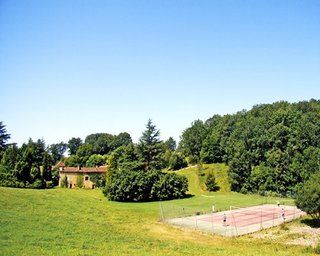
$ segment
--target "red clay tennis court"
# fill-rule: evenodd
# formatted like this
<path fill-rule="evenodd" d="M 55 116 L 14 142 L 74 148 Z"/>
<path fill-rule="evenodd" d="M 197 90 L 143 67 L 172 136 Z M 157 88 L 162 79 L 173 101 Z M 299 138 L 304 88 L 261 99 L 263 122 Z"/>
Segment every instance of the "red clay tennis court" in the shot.
<path fill-rule="evenodd" d="M 206 214 L 167 219 L 165 221 L 174 225 L 193 228 L 207 232 L 219 234 L 225 236 L 235 236 L 242 235 L 258 231 L 259 230 L 276 226 L 288 221 L 291 221 L 304 215 L 305 213 L 300 210 L 295 206 L 279 206 L 275 204 L 263 204 L 265 205 L 254 206 L 242 208 L 231 206 L 229 211 L 215 212 Z"/>

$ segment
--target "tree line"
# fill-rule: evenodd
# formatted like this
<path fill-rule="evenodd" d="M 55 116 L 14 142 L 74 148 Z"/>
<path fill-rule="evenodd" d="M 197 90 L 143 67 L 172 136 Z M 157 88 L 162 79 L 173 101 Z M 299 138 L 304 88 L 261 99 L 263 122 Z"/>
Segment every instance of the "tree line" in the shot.
<path fill-rule="evenodd" d="M 320 170 L 320 101 L 312 100 L 296 103 L 280 102 L 257 105 L 248 111 L 244 110 L 232 115 L 215 115 L 204 122 L 200 120 L 194 121 L 191 126 L 183 131 L 178 149 L 189 158 L 189 162 L 198 163 L 226 163 L 229 167 L 229 177 L 232 190 L 245 193 L 254 192 L 265 194 L 293 195 L 312 174 Z"/>
<path fill-rule="evenodd" d="M 35 141 L 31 139 L 20 147 L 15 144 L 9 144 L 5 143 L 10 139 L 10 134 L 8 134 L 3 123 L 0 123 L 0 186 L 5 186 L 29 188 L 50 188 L 56 186 L 59 180 L 57 164 L 60 160 L 67 166 L 78 166 L 91 167 L 104 165 L 108 165 L 108 185 L 104 192 L 111 198 L 120 199 L 125 197 L 127 201 L 150 200 L 169 198 L 183 197 L 187 189 L 186 180 L 173 174 L 165 174 L 160 170 L 167 169 L 179 169 L 188 165 L 183 154 L 176 152 L 176 141 L 171 137 L 165 141 L 160 140 L 160 133 L 153 124 L 151 120 L 149 120 L 140 140 L 137 144 L 133 144 L 130 134 L 124 132 L 117 135 L 113 135 L 106 133 L 89 134 L 83 142 L 80 138 L 73 137 L 66 143 L 62 142 L 50 145 L 46 145 L 44 140 L 39 139 Z M 119 194 L 119 189 L 122 191 L 128 190 L 127 186 L 134 183 L 133 179 L 139 179 L 138 184 L 147 183 L 152 189 L 152 195 L 144 189 L 141 193 L 145 195 L 137 195 L 135 190 L 131 190 L 132 195 L 123 197 L 112 197 L 112 186 L 116 186 L 116 193 Z M 116 185 L 116 177 L 121 177 L 125 181 L 125 177 L 131 177 L 126 185 L 122 182 L 122 186 Z M 153 184 L 149 180 L 144 178 L 150 175 L 153 177 Z M 67 149 L 69 153 L 67 157 L 65 155 Z"/>
<path fill-rule="evenodd" d="M 281 102 L 257 105 L 248 111 L 244 110 L 236 113 L 221 116 L 215 115 L 205 121 L 197 120 L 182 132 L 179 146 L 172 137 L 165 141 L 160 140 L 160 133 L 150 119 L 138 143 L 133 143 L 130 134 L 124 132 L 117 135 L 113 135 L 106 133 L 99 133 L 88 135 L 83 142 L 80 138 L 72 138 L 66 143 L 62 142 L 47 146 L 43 140 L 30 140 L 19 148 L 14 144 L 6 144 L 10 136 L 6 131 L 4 123 L 0 122 L 0 185 L 7 186 L 42 188 L 56 186 L 58 179 L 57 170 L 51 168 L 59 161 L 63 161 L 66 166 L 98 166 L 107 164 L 109 169 L 104 193 L 115 200 L 133 201 L 175 198 L 185 196 L 186 190 L 186 182 L 172 174 L 168 175 L 161 170 L 177 170 L 190 164 L 207 163 L 226 163 L 229 167 L 228 173 L 232 190 L 244 193 L 259 193 L 265 195 L 272 195 L 276 194 L 293 196 L 313 174 L 319 173 L 320 168 L 320 101 L 312 100 L 295 103 Z M 214 177 L 210 177 L 211 182 L 214 188 Z M 68 149 L 68 157 L 64 156 Z"/>

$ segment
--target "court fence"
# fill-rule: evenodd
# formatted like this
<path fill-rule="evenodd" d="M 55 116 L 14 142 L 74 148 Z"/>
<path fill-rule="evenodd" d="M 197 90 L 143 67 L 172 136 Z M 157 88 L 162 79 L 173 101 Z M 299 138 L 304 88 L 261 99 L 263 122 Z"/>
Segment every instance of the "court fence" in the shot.
<path fill-rule="evenodd" d="M 282 201 L 279 207 L 276 203 L 272 204 L 263 204 L 254 206 L 242 207 L 230 206 L 229 209 L 218 209 L 214 206 L 210 209 L 202 207 L 177 205 L 169 202 L 162 202 L 159 204 L 160 212 L 160 220 L 167 223 L 177 226 L 199 230 L 205 232 L 224 236 L 233 237 L 255 232 L 264 229 L 273 227 L 295 219 L 306 214 L 293 205 L 292 201 Z"/>

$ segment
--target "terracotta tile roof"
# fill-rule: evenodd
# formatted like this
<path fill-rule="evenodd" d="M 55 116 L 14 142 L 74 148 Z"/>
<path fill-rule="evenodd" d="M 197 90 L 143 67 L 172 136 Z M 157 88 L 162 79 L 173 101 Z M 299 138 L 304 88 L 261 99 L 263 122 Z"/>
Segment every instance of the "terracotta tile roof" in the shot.
<path fill-rule="evenodd" d="M 64 173 L 106 173 L 107 171 L 107 166 L 102 166 L 98 167 L 64 167 L 59 170 L 59 172 Z"/>
<path fill-rule="evenodd" d="M 61 161 L 59 161 L 56 166 L 59 167 L 65 167 L 65 164 Z"/>

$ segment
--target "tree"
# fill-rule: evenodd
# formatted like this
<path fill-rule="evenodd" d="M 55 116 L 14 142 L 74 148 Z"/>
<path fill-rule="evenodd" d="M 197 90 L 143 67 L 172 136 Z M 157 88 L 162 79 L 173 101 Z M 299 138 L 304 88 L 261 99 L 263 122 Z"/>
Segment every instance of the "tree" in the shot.
<path fill-rule="evenodd" d="M 162 155 L 164 152 L 160 138 L 160 131 L 156 129 L 156 126 L 152 124 L 152 122 L 150 118 L 146 126 L 146 129 L 143 133 L 141 138 L 140 138 L 138 146 L 139 152 L 140 154 L 146 170 L 154 169 L 159 170 L 162 168 Z"/>
<path fill-rule="evenodd" d="M 80 146 L 77 151 L 76 154 L 79 158 L 81 163 L 81 165 L 85 165 L 86 162 L 93 153 L 93 146 L 94 145 L 85 143 Z"/>
<path fill-rule="evenodd" d="M 164 143 L 166 147 L 166 149 L 170 150 L 171 151 L 175 151 L 176 149 L 176 141 L 171 137 L 169 137 L 168 140 L 167 139 Z"/>
<path fill-rule="evenodd" d="M 201 151 L 200 155 L 202 163 L 219 163 L 223 162 L 224 151 L 221 149 L 220 142 L 220 134 L 216 133 L 211 133 L 203 142 Z"/>
<path fill-rule="evenodd" d="M 92 153 L 95 154 L 100 154 L 102 155 L 107 154 L 112 150 L 111 146 L 116 136 L 106 133 L 95 133 L 97 134 L 92 134 L 88 135 L 85 139 L 85 144 L 93 146 L 92 147 Z"/>
<path fill-rule="evenodd" d="M 18 156 L 19 152 L 18 147 L 15 145 L 11 145 L 13 146 L 8 146 L 5 150 L 2 157 L 1 162 L 2 165 L 7 167 L 12 170 L 15 168 L 15 165 L 18 159 L 19 155 Z"/>
<path fill-rule="evenodd" d="M 63 160 L 65 165 L 66 166 L 70 167 L 79 166 L 81 165 L 81 160 L 79 156 L 77 155 L 72 155 L 68 157 Z"/>
<path fill-rule="evenodd" d="M 75 155 L 78 149 L 82 144 L 82 142 L 81 138 L 76 138 L 75 137 L 71 138 L 68 142 L 68 145 L 67 146 L 69 150 L 69 154 L 71 155 Z"/>
<path fill-rule="evenodd" d="M 90 167 L 101 166 L 106 164 L 106 158 L 103 156 L 98 154 L 94 154 L 89 157 L 89 158 L 86 162 L 86 166 Z"/>
<path fill-rule="evenodd" d="M 202 144 L 207 135 L 207 130 L 204 124 L 201 120 L 197 120 L 192 123 L 191 127 L 184 130 L 181 139 L 179 146 L 179 147 L 185 155 L 190 157 L 196 161 L 194 162 L 198 162 L 200 158 L 200 153 L 202 148 Z"/>
<path fill-rule="evenodd" d="M 33 167 L 40 170 L 40 166 L 42 166 L 43 162 L 44 155 L 46 151 L 45 142 L 42 140 L 38 140 L 35 142 L 31 139 L 30 138 L 27 144 L 24 143 L 19 150 L 19 158 L 15 165 L 16 175 L 17 180 L 25 183 L 27 182 L 32 183 L 34 180 L 31 174 L 31 170 Z"/>
<path fill-rule="evenodd" d="M 208 191 L 215 191 L 219 190 L 219 186 L 217 185 L 214 174 L 211 172 L 207 175 L 205 183 Z"/>
<path fill-rule="evenodd" d="M 63 156 L 67 148 L 67 144 L 63 143 L 65 142 L 61 142 L 56 144 L 51 144 L 49 148 L 49 150 L 52 156 L 53 164 L 57 163 Z"/>
<path fill-rule="evenodd" d="M 126 146 L 132 143 L 132 139 L 129 133 L 125 132 L 118 134 L 113 140 L 110 144 L 111 151 L 112 150 L 114 150 L 122 146 Z"/>
<path fill-rule="evenodd" d="M 318 171 L 310 177 L 310 179 L 299 189 L 297 193 L 295 202 L 298 208 L 308 213 L 309 214 L 320 224 L 320 177 L 320 171 Z"/>
<path fill-rule="evenodd" d="M 6 147 L 6 143 L 10 138 L 10 134 L 7 133 L 5 126 L 1 120 L 0 123 L 0 154 Z"/>

